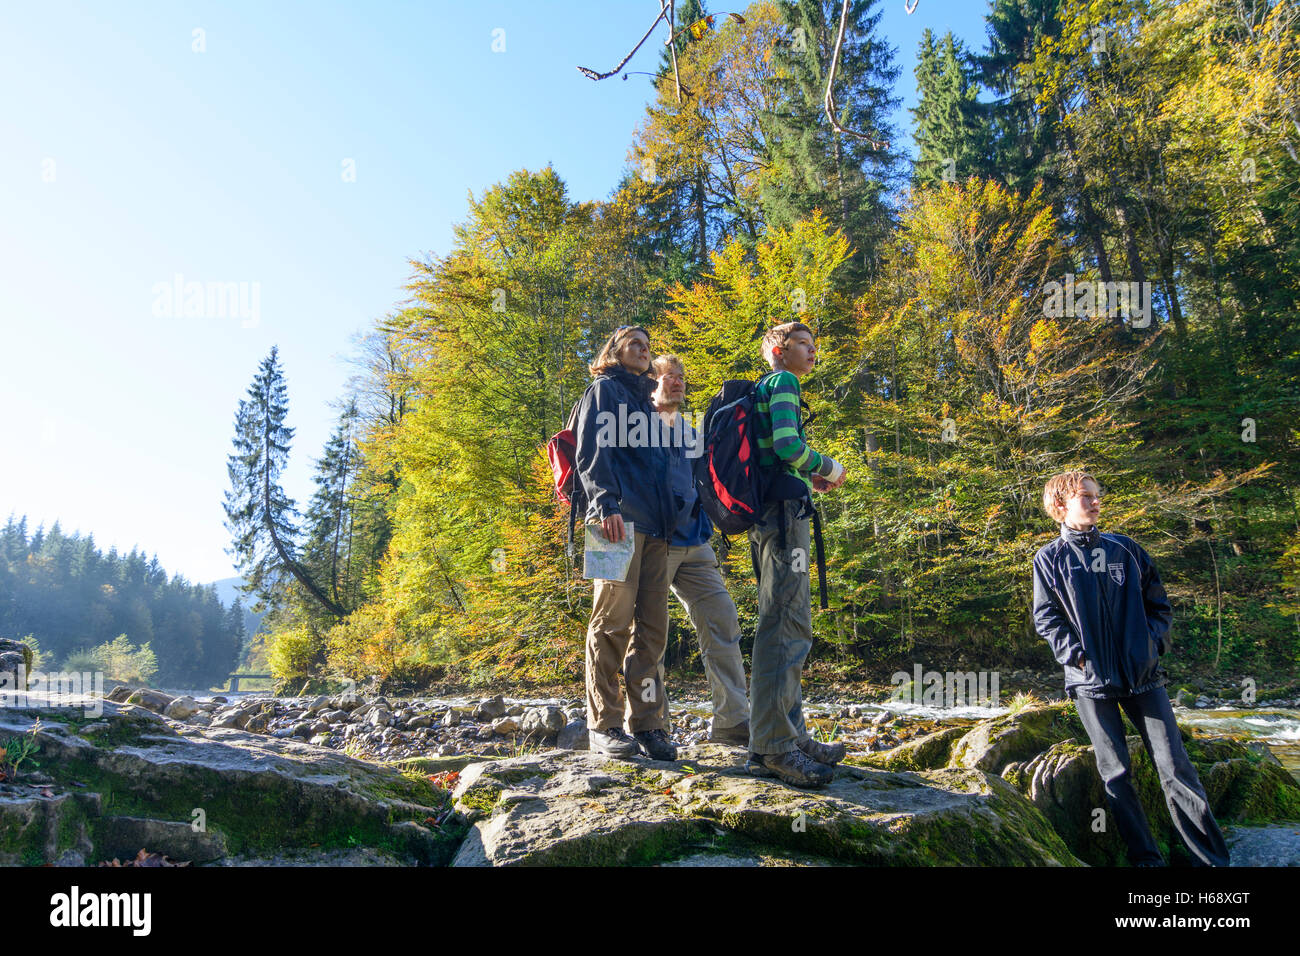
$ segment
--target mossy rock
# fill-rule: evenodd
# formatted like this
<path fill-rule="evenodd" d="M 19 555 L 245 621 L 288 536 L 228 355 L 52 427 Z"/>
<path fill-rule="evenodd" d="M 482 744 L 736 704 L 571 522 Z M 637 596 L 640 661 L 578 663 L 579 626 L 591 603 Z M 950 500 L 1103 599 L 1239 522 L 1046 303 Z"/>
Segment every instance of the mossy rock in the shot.
<path fill-rule="evenodd" d="M 458 853 L 454 865 L 620 865 L 658 863 L 675 859 L 722 834 L 744 843 L 751 857 L 767 855 L 811 861 L 884 865 L 1074 865 L 1078 863 L 1040 814 L 1011 786 L 982 772 L 968 769 L 897 773 L 841 766 L 834 781 L 822 791 L 806 791 L 745 773 L 742 759 L 730 748 L 702 745 L 683 749 L 678 762 L 620 761 L 585 752 L 556 751 L 538 756 L 475 765 L 464 772 L 455 793 L 462 804 L 484 812 Z"/>
<path fill-rule="evenodd" d="M 1115 826 L 1091 745 L 1063 741 L 1027 762 L 1010 764 L 1002 775 L 1030 799 L 1074 853 L 1091 865 L 1121 865 L 1127 861 L 1127 850 Z M 1300 820 L 1300 787 L 1276 761 L 1239 742 L 1221 738 L 1190 738 L 1186 744 L 1214 815 L 1219 824 Z M 1175 832 L 1156 771 L 1139 735 L 1126 738 L 1132 764 L 1131 776 L 1153 836 L 1165 857 L 1173 863 L 1190 862 L 1190 855 Z"/>
<path fill-rule="evenodd" d="M 851 765 L 895 771 L 910 770 L 942 769 L 948 765 L 953 746 L 970 732 L 966 725 L 942 729 L 930 734 L 910 740 L 891 749 L 873 753 L 853 754 L 844 761 Z"/>
<path fill-rule="evenodd" d="M 953 744 L 949 762 L 949 767 L 977 769 L 999 776 L 1011 763 L 1028 761 L 1060 741 L 1072 738 L 1087 740 L 1086 731 L 1072 702 L 1066 701 L 1027 707 L 1015 713 L 979 723 Z"/>
<path fill-rule="evenodd" d="M 1300 785 L 1279 764 L 1239 757 L 1214 763 L 1202 776 L 1202 782 L 1218 820 L 1246 823 L 1300 821 Z"/>

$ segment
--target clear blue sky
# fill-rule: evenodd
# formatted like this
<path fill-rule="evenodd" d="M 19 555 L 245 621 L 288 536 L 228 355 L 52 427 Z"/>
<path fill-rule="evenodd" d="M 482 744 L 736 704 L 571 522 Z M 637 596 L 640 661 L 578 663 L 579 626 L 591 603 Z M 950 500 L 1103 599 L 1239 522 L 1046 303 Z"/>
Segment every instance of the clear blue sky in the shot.
<path fill-rule="evenodd" d="M 0 208 L 0 439 L 7 454 L 0 470 L 0 511 L 94 535 L 98 546 L 155 553 L 168 572 L 204 582 L 232 575 L 222 504 L 235 411 L 262 358 L 277 344 L 288 380 L 294 448 L 283 486 L 303 507 L 311 493 L 311 467 L 334 423 L 333 401 L 343 393 L 351 338 L 404 299 L 410 259 L 447 252 L 470 190 L 477 194 L 517 169 L 554 165 L 575 199 L 606 199 L 618 181 L 649 91 L 647 76 L 591 83 L 574 66 L 609 69 L 641 35 L 657 9 L 656 0 L 419 2 L 69 3 L 45 0 L 0 6 Z M 974 0 L 923 0 L 909 17 L 901 0 L 884 0 L 884 33 L 898 50 L 904 108 L 915 103 L 913 64 L 922 29 L 951 30 L 976 49 L 983 45 L 985 3 Z M 256 316 L 193 316 L 161 296 L 179 274 L 185 283 L 241 283 L 258 294 Z M 654 70 L 664 34 L 644 47 L 627 69 Z M 740 0 L 715 0 L 709 8 L 744 10 Z M 355 182 L 343 181 L 343 161 L 354 161 Z M 494 30 L 504 30 L 504 52 L 493 52 Z M 908 113 L 896 120 L 910 147 Z"/>

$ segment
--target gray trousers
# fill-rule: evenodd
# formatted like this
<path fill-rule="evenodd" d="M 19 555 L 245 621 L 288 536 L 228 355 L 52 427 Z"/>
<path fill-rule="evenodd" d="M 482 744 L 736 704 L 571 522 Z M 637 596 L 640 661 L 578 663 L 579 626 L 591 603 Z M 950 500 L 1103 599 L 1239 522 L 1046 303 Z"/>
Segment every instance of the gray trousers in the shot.
<path fill-rule="evenodd" d="M 1132 864 L 1164 862 L 1153 838 L 1131 778 L 1131 760 L 1121 714 L 1121 707 L 1138 731 L 1156 768 L 1173 825 L 1199 866 L 1228 866 L 1229 853 L 1193 764 L 1187 754 L 1165 689 L 1158 687 L 1139 695 L 1112 699 L 1092 699 L 1079 694 L 1074 703 L 1092 742 L 1107 798 Z"/>
<path fill-rule="evenodd" d="M 707 678 L 711 689 L 714 729 L 734 727 L 749 720 L 749 707 L 740 641 L 741 634 L 736 607 L 723 579 L 716 554 L 711 546 L 706 542 L 692 547 L 669 546 L 667 576 L 671 590 L 685 609 L 696 632 Z M 668 696 L 665 691 L 664 718 L 668 723 Z"/>
<path fill-rule="evenodd" d="M 754 565 L 759 576 L 758 611 L 751 665 L 751 700 L 750 751 L 761 754 L 779 754 L 795 750 L 799 741 L 809 738 L 803 717 L 801 679 L 803 665 L 812 645 L 809 517 L 800 517 L 804 500 L 774 501 L 763 508 L 762 523 L 748 531 Z M 785 547 L 781 547 L 779 521 L 784 513 Z"/>

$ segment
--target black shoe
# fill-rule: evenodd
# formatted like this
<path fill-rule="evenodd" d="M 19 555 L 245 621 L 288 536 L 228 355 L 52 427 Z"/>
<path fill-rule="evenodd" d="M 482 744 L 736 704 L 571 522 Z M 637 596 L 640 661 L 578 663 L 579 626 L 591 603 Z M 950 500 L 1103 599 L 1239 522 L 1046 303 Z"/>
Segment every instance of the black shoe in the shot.
<path fill-rule="evenodd" d="M 675 761 L 677 757 L 677 751 L 664 730 L 660 729 L 638 732 L 633 735 L 636 740 L 651 759 L 665 761 Z"/>
<path fill-rule="evenodd" d="M 824 744 L 810 738 L 798 741 L 797 746 L 802 752 L 817 762 L 828 765 L 833 766 L 843 760 L 846 754 L 846 747 L 841 743 Z"/>
<path fill-rule="evenodd" d="M 748 747 L 750 727 L 748 720 L 732 727 L 719 728 L 715 726 L 710 729 L 709 741 L 743 747 Z"/>
<path fill-rule="evenodd" d="M 775 776 L 790 785 L 801 787 L 820 787 L 830 782 L 834 774 L 834 768 L 813 760 L 799 749 L 788 753 L 764 755 L 751 752 L 745 769 L 754 776 Z"/>
<path fill-rule="evenodd" d="M 640 748 L 637 742 L 628 736 L 620 726 L 604 731 L 591 730 L 588 735 L 589 741 L 589 749 L 593 752 L 613 757 L 626 758 L 637 756 L 640 752 Z"/>

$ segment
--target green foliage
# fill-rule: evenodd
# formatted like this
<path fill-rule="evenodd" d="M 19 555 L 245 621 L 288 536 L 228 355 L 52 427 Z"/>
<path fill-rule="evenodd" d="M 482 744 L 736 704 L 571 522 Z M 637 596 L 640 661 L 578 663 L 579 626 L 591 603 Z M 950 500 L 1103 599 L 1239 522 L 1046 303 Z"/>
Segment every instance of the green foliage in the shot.
<path fill-rule="evenodd" d="M 12 781 L 16 779 L 23 763 L 30 761 L 30 766 L 39 767 L 39 763 L 30 757 L 40 751 L 40 745 L 35 736 L 41 730 L 39 717 L 25 736 L 6 738 L 0 745 L 0 781 Z"/>
<path fill-rule="evenodd" d="M 112 641 L 97 646 L 91 653 L 98 669 L 103 671 L 106 678 L 129 683 L 149 684 L 158 670 L 156 657 L 148 641 L 138 647 L 130 642 L 126 634 L 120 634 Z"/>
<path fill-rule="evenodd" d="M 273 677 L 278 681 L 290 681 L 310 678 L 318 675 L 325 658 L 325 646 L 322 638 L 305 625 L 291 629 L 276 632 L 268 636 L 268 658 Z"/>

